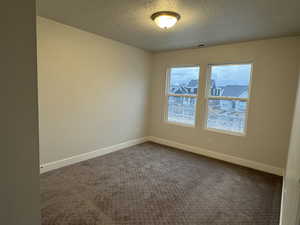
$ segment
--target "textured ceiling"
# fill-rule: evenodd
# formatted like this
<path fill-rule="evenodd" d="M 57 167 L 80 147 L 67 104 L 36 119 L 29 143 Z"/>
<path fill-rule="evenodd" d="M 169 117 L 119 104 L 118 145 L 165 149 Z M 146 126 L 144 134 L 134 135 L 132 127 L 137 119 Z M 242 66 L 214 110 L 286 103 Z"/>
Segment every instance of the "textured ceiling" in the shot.
<path fill-rule="evenodd" d="M 147 50 L 156 51 L 195 47 L 201 43 L 205 43 L 205 45 L 211 45 L 261 39 L 284 36 L 300 35 L 300 0 L 38 0 L 38 15 L 91 32 L 134 46 Z M 163 30 L 157 27 L 150 18 L 151 14 L 162 10 L 176 11 L 181 14 L 181 19 L 176 26 L 168 30 Z"/>

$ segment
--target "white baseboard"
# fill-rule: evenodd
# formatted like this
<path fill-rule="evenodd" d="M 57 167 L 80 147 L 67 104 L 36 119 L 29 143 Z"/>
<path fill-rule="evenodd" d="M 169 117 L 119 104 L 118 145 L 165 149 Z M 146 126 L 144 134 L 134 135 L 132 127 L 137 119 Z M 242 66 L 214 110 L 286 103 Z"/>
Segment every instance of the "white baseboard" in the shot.
<path fill-rule="evenodd" d="M 285 218 L 284 215 L 285 210 L 286 212 L 287 201 L 287 197 L 286 199 L 287 194 L 286 185 L 286 175 L 284 175 L 283 178 L 282 192 L 281 196 L 281 200 L 280 215 L 280 220 L 279 225 L 283 225 L 284 223 Z"/>
<path fill-rule="evenodd" d="M 145 137 L 141 138 L 128 141 L 115 145 L 98 149 L 93 151 L 78 155 L 70 157 L 60 160 L 48 163 L 42 164 L 40 167 L 40 173 L 43 173 L 66 166 L 83 161 L 100 156 L 120 150 L 126 148 L 139 144 L 146 142 L 149 139 Z"/>
<path fill-rule="evenodd" d="M 151 136 L 147 138 L 148 140 L 159 144 L 165 145 L 183 150 L 206 156 L 212 158 L 213 158 L 224 161 L 243 166 L 251 168 L 257 170 L 281 176 L 283 176 L 284 172 L 283 168 L 276 167 L 261 163 L 237 157 L 224 154 L 209 150 L 198 147 L 192 146 L 187 145 L 164 139 L 152 136 Z"/>
<path fill-rule="evenodd" d="M 224 154 L 209 150 L 172 141 L 152 136 L 149 136 L 124 142 L 119 144 L 107 147 L 102 148 L 97 150 L 74 156 L 60 160 L 48 163 L 42 164 L 40 167 L 40 173 L 43 173 L 66 166 L 97 157 L 129 147 L 146 142 L 147 141 L 151 141 L 160 144 L 165 145 L 187 151 L 213 158 L 224 161 L 243 166 L 258 170 L 277 175 L 283 176 L 284 170 L 281 168 L 276 167 L 253 161 L 237 157 Z"/>

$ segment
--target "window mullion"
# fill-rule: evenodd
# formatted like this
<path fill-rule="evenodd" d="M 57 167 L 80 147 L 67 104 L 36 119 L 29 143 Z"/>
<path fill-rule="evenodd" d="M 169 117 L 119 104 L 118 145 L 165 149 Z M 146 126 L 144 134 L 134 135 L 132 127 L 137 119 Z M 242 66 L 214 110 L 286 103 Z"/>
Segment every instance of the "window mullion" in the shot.
<path fill-rule="evenodd" d="M 182 97 L 197 98 L 197 95 L 191 95 L 181 94 L 177 94 L 167 93 L 167 96 Z"/>
<path fill-rule="evenodd" d="M 246 102 L 250 99 L 248 98 L 233 97 L 217 96 L 210 96 L 206 97 L 210 100 L 210 99 L 213 100 L 227 100 L 240 101 L 244 101 Z"/>

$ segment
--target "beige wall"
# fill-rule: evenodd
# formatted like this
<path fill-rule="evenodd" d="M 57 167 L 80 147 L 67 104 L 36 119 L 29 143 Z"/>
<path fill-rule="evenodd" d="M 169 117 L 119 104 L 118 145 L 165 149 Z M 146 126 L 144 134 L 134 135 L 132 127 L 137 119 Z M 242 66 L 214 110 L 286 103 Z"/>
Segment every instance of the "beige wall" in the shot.
<path fill-rule="evenodd" d="M 89 33 L 46 19 L 38 17 L 38 60 L 40 140 L 41 164 L 46 163 L 113 145 L 137 138 L 144 137 L 146 133 L 147 108 L 149 89 L 149 82 L 151 55 L 139 49 Z"/>
<path fill-rule="evenodd" d="M 43 18 L 38 18 L 38 57 L 39 87 L 41 164 L 54 161 L 148 135 L 154 136 L 234 156 L 283 168 L 285 164 L 292 118 L 294 97 L 296 88 L 297 70 L 299 63 L 299 52 L 296 46 L 300 46 L 300 37 L 258 41 L 196 49 L 174 51 L 151 54 L 135 48 Z M 234 63 L 237 62 L 253 62 L 253 79 L 248 120 L 247 136 L 243 137 L 213 132 L 203 129 L 205 110 L 204 94 L 206 69 L 207 63 Z M 169 66 L 199 64 L 201 68 L 201 76 L 196 128 L 191 128 L 167 124 L 163 121 L 164 97 L 166 70 Z M 151 82 L 151 103 L 148 107 L 148 93 Z"/>
<path fill-rule="evenodd" d="M 286 168 L 283 197 L 282 212 L 281 221 L 282 219 L 282 225 L 299 225 L 300 219 L 300 191 L 299 187 L 300 175 L 300 118 L 300 78 L 298 81 L 298 88 L 295 107 L 294 111 L 294 115 L 291 135 L 288 156 L 288 160 Z M 299 74 L 300 76 L 300 69 Z"/>
<path fill-rule="evenodd" d="M 40 225 L 39 190 L 39 161 L 38 138 L 38 113 L 37 90 L 36 53 L 36 29 L 35 0 L 24 1 L 5 0 L 1 1 L 0 14 L 1 27 L 0 58 L 0 100 L 1 104 L 0 117 L 0 147 L 1 151 L 0 162 L 0 224 L 11 225 Z"/>
<path fill-rule="evenodd" d="M 149 134 L 158 137 L 174 141 L 215 151 L 221 153 L 270 165 L 283 168 L 285 164 L 286 160 L 296 87 L 296 82 L 298 74 L 300 37 L 288 38 L 266 40 L 196 49 L 174 51 L 159 53 L 154 55 L 154 62 L 152 75 L 151 94 L 151 112 L 149 124 Z M 208 131 L 203 128 L 205 111 L 204 93 L 206 74 L 206 67 L 208 63 L 223 63 L 250 62 L 254 62 L 253 71 L 253 78 L 248 121 L 247 135 L 244 137 L 235 136 Z M 200 64 L 201 68 L 200 89 L 197 110 L 197 123 L 196 128 L 191 128 L 167 124 L 163 121 L 164 97 L 166 70 L 169 66 L 182 65 L 189 65 L 192 64 Z"/>

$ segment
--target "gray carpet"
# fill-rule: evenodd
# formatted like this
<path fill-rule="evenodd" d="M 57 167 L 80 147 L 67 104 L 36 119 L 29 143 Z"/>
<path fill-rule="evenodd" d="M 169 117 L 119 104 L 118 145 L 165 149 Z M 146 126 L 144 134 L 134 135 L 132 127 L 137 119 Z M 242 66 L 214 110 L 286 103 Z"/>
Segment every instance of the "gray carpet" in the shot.
<path fill-rule="evenodd" d="M 279 216 L 282 180 L 280 177 L 253 170 L 197 155 L 152 143 L 145 143 L 136 146 L 77 164 L 56 170 L 41 175 L 41 208 L 43 225 L 279 225 Z"/>

